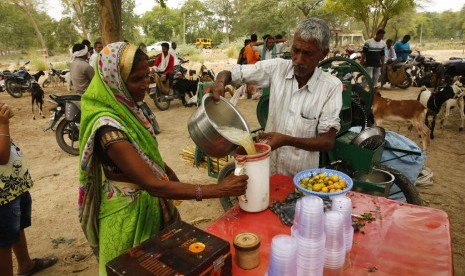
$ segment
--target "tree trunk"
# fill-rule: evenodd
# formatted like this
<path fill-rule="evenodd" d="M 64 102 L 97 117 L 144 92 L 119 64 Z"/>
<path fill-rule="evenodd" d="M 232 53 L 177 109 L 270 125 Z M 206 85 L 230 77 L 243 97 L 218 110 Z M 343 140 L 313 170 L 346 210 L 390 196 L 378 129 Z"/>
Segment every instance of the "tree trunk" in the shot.
<path fill-rule="evenodd" d="M 99 16 L 102 39 L 103 44 L 105 45 L 113 42 L 122 41 L 122 31 L 121 14 L 122 0 L 97 0 L 99 12 Z"/>
<path fill-rule="evenodd" d="M 30 3 L 26 1 L 22 0 L 20 5 L 18 2 L 16 2 L 17 6 L 23 10 L 27 15 L 27 16 L 35 31 L 37 37 L 41 46 L 43 51 L 43 55 L 48 58 L 48 50 L 45 41 L 39 28 L 36 22 L 32 13 L 29 5 Z"/>
<path fill-rule="evenodd" d="M 77 1 L 73 3 L 72 2 L 73 8 L 74 10 L 78 19 L 85 39 L 89 39 L 87 30 L 85 22 L 84 13 L 84 5 L 83 1 Z"/>
<path fill-rule="evenodd" d="M 227 45 L 229 45 L 230 41 L 229 23 L 229 16 L 228 12 L 230 11 L 227 10 L 225 18 L 226 32 Z"/>

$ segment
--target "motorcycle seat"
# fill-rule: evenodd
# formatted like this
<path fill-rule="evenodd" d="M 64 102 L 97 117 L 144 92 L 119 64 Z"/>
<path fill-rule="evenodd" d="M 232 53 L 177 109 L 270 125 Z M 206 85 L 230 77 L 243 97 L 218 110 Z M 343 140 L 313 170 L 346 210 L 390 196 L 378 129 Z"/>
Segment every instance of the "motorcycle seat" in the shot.
<path fill-rule="evenodd" d="M 57 95 L 54 94 L 50 95 L 51 98 L 66 101 L 80 101 L 81 99 L 81 95 L 75 94 L 77 95 Z"/>

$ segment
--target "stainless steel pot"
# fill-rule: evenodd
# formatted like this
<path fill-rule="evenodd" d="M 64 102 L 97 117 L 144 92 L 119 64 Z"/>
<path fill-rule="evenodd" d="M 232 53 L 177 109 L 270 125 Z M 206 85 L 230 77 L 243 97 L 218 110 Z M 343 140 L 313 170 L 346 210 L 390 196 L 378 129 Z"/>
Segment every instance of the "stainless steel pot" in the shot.
<path fill-rule="evenodd" d="M 367 128 L 358 134 L 350 143 L 356 146 L 367 149 L 374 150 L 383 144 L 385 137 L 385 131 L 384 129 L 380 127 L 375 126 L 373 127 Z"/>
<path fill-rule="evenodd" d="M 227 155 L 237 147 L 237 146 L 221 135 L 217 130 L 218 127 L 226 126 L 233 127 L 246 131 L 250 134 L 250 130 L 245 120 L 239 111 L 230 103 L 225 98 L 221 97 L 219 102 L 215 103 L 211 94 L 207 94 L 203 97 L 201 106 L 191 115 L 188 121 L 188 129 L 190 136 L 196 145 L 206 154 L 213 157 L 222 157 Z"/>

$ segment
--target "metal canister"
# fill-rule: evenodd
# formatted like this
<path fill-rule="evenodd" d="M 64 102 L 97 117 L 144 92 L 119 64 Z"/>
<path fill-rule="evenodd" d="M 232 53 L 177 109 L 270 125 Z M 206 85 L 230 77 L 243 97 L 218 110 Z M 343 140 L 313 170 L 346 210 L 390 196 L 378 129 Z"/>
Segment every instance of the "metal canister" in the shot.
<path fill-rule="evenodd" d="M 247 270 L 255 268 L 260 264 L 260 257 L 259 253 L 260 243 L 260 238 L 255 233 L 249 233 L 241 233 L 236 235 L 234 239 L 234 245 L 236 252 L 236 258 L 235 260 L 237 265 L 241 268 Z"/>

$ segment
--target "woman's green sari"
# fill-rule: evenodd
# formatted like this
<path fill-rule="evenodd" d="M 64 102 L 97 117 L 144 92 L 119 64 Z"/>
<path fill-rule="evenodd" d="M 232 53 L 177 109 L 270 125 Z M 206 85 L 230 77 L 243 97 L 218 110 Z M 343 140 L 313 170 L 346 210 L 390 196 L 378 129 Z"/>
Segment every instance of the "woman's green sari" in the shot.
<path fill-rule="evenodd" d="M 152 197 L 145 191 L 136 188 L 124 187 L 106 179 L 100 162 L 94 152 L 94 140 L 97 130 L 103 126 L 111 126 L 119 129 L 125 133 L 133 147 L 159 180 L 169 180 L 164 171 L 164 163 L 158 150 L 158 146 L 153 127 L 143 112 L 134 101 L 126 87 L 123 80 L 127 78 L 132 67 L 137 47 L 128 43 L 119 42 L 107 45 L 99 54 L 96 73 L 88 88 L 82 97 L 81 106 L 80 144 L 79 191 L 79 218 L 85 235 L 90 245 L 99 258 L 100 274 L 105 275 L 105 264 L 110 260 L 120 255 L 125 251 L 139 244 L 179 218 L 176 209 L 170 200 Z"/>

